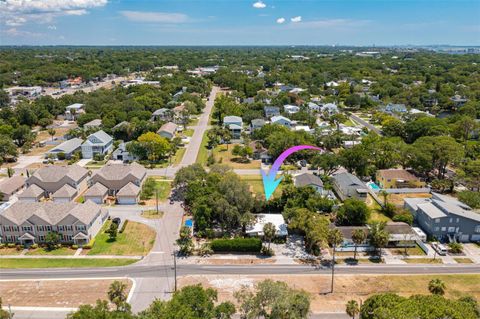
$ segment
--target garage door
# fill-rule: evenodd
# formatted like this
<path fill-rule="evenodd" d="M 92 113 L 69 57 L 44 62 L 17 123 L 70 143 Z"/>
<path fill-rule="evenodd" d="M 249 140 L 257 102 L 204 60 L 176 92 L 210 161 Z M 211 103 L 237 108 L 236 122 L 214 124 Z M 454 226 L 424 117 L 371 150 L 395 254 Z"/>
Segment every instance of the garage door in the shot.
<path fill-rule="evenodd" d="M 480 235 L 472 235 L 471 237 L 471 241 L 480 241 Z"/>
<path fill-rule="evenodd" d="M 118 204 L 125 205 L 131 205 L 136 204 L 136 198 L 134 197 L 120 197 L 122 198 L 118 198 Z"/>

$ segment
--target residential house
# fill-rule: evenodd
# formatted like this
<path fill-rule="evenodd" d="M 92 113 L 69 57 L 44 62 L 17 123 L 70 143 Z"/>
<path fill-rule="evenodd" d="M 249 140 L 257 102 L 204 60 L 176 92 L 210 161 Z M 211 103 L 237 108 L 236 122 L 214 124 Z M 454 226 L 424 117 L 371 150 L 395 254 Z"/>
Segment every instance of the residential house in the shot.
<path fill-rule="evenodd" d="M 22 192 L 17 196 L 18 200 L 24 202 L 38 202 L 43 198 L 45 197 L 45 191 L 41 188 L 38 186 L 34 184 L 33 184 L 29 186 Z"/>
<path fill-rule="evenodd" d="M 402 113 L 406 113 L 407 111 L 405 104 L 399 104 L 389 103 L 385 106 L 384 111 L 386 113 L 393 114 Z"/>
<path fill-rule="evenodd" d="M 299 112 L 300 111 L 300 107 L 296 105 L 290 105 L 286 104 L 288 105 L 284 105 L 284 112 L 288 114 L 294 114 Z"/>
<path fill-rule="evenodd" d="M 254 224 L 246 228 L 246 234 L 249 236 L 263 236 L 264 234 L 263 229 L 266 224 L 270 223 L 274 225 L 276 230 L 276 237 L 284 237 L 288 236 L 288 232 L 287 225 L 282 215 L 283 214 L 259 214 L 254 216 L 256 219 Z"/>
<path fill-rule="evenodd" d="M 325 113 L 329 115 L 330 116 L 339 113 L 338 107 L 336 104 L 332 103 L 327 103 L 320 106 L 320 111 L 321 113 Z"/>
<path fill-rule="evenodd" d="M 13 195 L 24 189 L 25 185 L 26 178 L 20 175 L 16 175 L 9 178 L 5 179 L 0 182 L 0 202 L 4 201 L 5 202 L 9 201 Z"/>
<path fill-rule="evenodd" d="M 84 245 L 91 241 L 100 230 L 108 215 L 108 211 L 103 209 L 98 205 L 90 201 L 88 201 L 82 204 L 73 202 L 64 203 L 54 202 L 45 202 L 41 203 L 33 202 L 20 202 L 15 203 L 4 210 L 0 216 L 0 241 L 3 243 L 15 243 L 28 245 L 38 243 L 45 243 L 48 232 L 57 232 L 60 236 L 60 242 L 66 244 L 71 244 Z"/>
<path fill-rule="evenodd" d="M 130 142 L 124 143 L 126 142 L 121 142 L 118 146 L 116 150 L 112 153 L 112 159 L 114 160 L 118 160 L 126 162 L 134 161 L 139 159 L 138 156 L 131 154 L 127 149 L 127 145 L 132 142 Z"/>
<path fill-rule="evenodd" d="M 434 237 L 443 242 L 450 242 L 454 241 L 461 242 L 476 242 L 480 241 L 480 214 L 472 210 L 469 206 L 450 196 L 432 193 L 432 198 L 404 198 L 404 207 L 411 212 L 414 216 L 415 221 L 421 229 L 431 237 Z"/>
<path fill-rule="evenodd" d="M 173 111 L 169 109 L 165 108 L 161 108 L 159 109 L 158 109 L 153 112 L 151 117 L 151 121 L 167 121 L 172 120 L 173 115 Z"/>
<path fill-rule="evenodd" d="M 275 116 L 271 118 L 271 123 L 273 124 L 282 125 L 286 127 L 291 128 L 292 126 L 292 121 L 289 119 L 285 117 L 280 115 L 281 116 Z"/>
<path fill-rule="evenodd" d="M 54 202 L 69 202 L 74 200 L 74 199 L 78 194 L 78 193 L 77 189 L 76 189 L 71 186 L 67 184 L 63 186 L 58 190 L 54 193 L 51 196 Z"/>
<path fill-rule="evenodd" d="M 108 188 L 101 184 L 101 183 L 97 182 L 88 189 L 83 195 L 84 200 L 87 201 L 89 200 L 97 204 L 102 204 L 106 202 L 108 195 Z"/>
<path fill-rule="evenodd" d="M 294 178 L 294 185 L 297 187 L 303 187 L 308 186 L 313 188 L 316 192 L 321 193 L 322 193 L 324 189 L 324 185 L 322 180 L 317 176 L 313 174 L 307 173 L 301 173 L 303 174 L 296 175 Z"/>
<path fill-rule="evenodd" d="M 183 121 L 184 116 L 183 115 L 186 107 L 184 103 L 181 104 L 177 106 L 172 109 L 173 115 L 174 115 L 173 120 L 176 124 L 181 124 Z"/>
<path fill-rule="evenodd" d="M 272 155 L 269 155 L 268 150 L 264 147 L 263 146 L 260 141 L 252 141 L 249 145 L 253 152 L 252 156 L 254 160 L 261 160 L 262 163 L 266 164 L 270 163 L 272 159 Z"/>
<path fill-rule="evenodd" d="M 83 110 L 84 104 L 78 103 L 74 103 L 76 104 L 72 104 L 66 107 L 65 115 L 65 119 L 69 121 L 74 121 L 78 115 L 83 114 L 85 113 L 84 108 Z"/>
<path fill-rule="evenodd" d="M 91 177 L 91 184 L 100 183 L 106 187 L 107 187 L 109 195 L 116 196 L 124 187 L 128 187 L 120 194 L 124 195 L 125 193 L 129 194 L 132 189 L 131 185 L 127 186 L 130 182 L 140 188 L 142 185 L 146 177 L 146 169 L 141 165 L 135 162 L 131 164 L 107 164 L 100 169 Z"/>
<path fill-rule="evenodd" d="M 86 141 L 81 145 L 82 153 L 82 158 L 87 159 L 93 158 L 97 154 L 104 155 L 110 152 L 113 146 L 113 138 L 102 130 L 100 130 L 88 136 Z"/>
<path fill-rule="evenodd" d="M 251 131 L 262 128 L 266 123 L 265 120 L 261 119 L 253 119 L 251 122 Z"/>
<path fill-rule="evenodd" d="M 411 173 L 406 170 L 402 169 L 385 169 L 383 170 L 378 170 L 376 174 L 376 179 L 377 183 L 380 187 L 385 189 L 394 188 L 420 188 L 425 187 L 426 184 L 417 177 Z"/>
<path fill-rule="evenodd" d="M 460 107 L 464 105 L 468 102 L 468 99 L 465 98 L 460 95 L 456 95 L 450 98 L 450 99 L 453 103 L 456 108 Z"/>
<path fill-rule="evenodd" d="M 131 182 L 128 183 L 128 184 L 120 189 L 116 195 L 118 205 L 119 204 L 123 204 L 121 205 L 130 204 L 135 204 L 139 202 L 141 189 L 140 187 L 136 185 Z"/>
<path fill-rule="evenodd" d="M 334 81 L 330 81 L 326 83 L 326 86 L 329 87 L 338 87 L 339 85 L 340 84 Z"/>
<path fill-rule="evenodd" d="M 240 139 L 242 130 L 243 122 L 242 118 L 238 116 L 225 116 L 223 120 L 223 123 L 224 127 L 228 128 L 232 136 L 232 139 Z"/>
<path fill-rule="evenodd" d="M 88 170 L 76 164 L 65 166 L 53 166 L 53 165 L 38 169 L 34 174 L 27 179 L 26 184 L 28 188 L 18 197 L 26 197 L 26 192 L 30 190 L 30 186 L 36 185 L 44 192 L 43 196 L 48 197 L 56 192 L 64 186 L 69 185 L 79 193 L 83 192 L 87 187 L 87 181 L 89 174 Z M 32 194 L 36 196 L 38 195 L 38 190 L 34 188 Z"/>
<path fill-rule="evenodd" d="M 368 193 L 368 189 L 366 185 L 357 177 L 347 172 L 343 172 L 345 173 L 340 173 L 333 176 L 332 179 L 333 188 L 337 196 L 341 201 L 345 201 L 347 199 L 352 198 L 365 201 L 367 197 Z"/>
<path fill-rule="evenodd" d="M 89 122 L 84 124 L 83 128 L 87 130 L 90 129 L 100 129 L 102 126 L 102 120 L 100 119 L 95 119 Z"/>
<path fill-rule="evenodd" d="M 60 154 L 64 154 L 66 160 L 67 159 L 71 159 L 75 152 L 80 151 L 81 151 L 81 147 L 83 142 L 83 140 L 79 138 L 73 138 L 71 139 L 66 141 L 49 150 L 49 151 L 45 153 L 47 159 L 48 158 L 52 156 L 56 158 L 58 158 L 59 153 Z"/>
<path fill-rule="evenodd" d="M 280 114 L 280 109 L 279 107 L 271 106 L 266 106 L 264 107 L 265 117 L 269 119 L 273 117 L 281 115 Z"/>
<path fill-rule="evenodd" d="M 386 247 L 413 247 L 416 245 L 416 241 L 421 239 L 413 227 L 403 222 L 387 222 L 385 229 L 389 234 L 389 239 Z M 352 237 L 355 230 L 362 230 L 366 233 L 367 237 L 370 230 L 369 226 L 336 226 L 332 223 L 329 227 L 337 229 L 342 233 L 343 243 L 336 249 L 339 251 L 354 251 L 356 244 L 354 243 Z M 370 251 L 374 249 L 366 239 L 365 241 L 357 246 L 357 251 Z"/>
<path fill-rule="evenodd" d="M 296 126 L 292 129 L 295 131 L 303 131 L 308 133 L 312 133 L 315 131 L 308 126 L 306 125 L 294 125 Z"/>
<path fill-rule="evenodd" d="M 172 122 L 168 122 L 168 123 L 163 124 L 157 132 L 157 134 L 170 140 L 174 138 L 177 130 L 177 126 L 176 124 Z"/>
<path fill-rule="evenodd" d="M 308 102 L 307 106 L 310 112 L 319 112 L 320 110 L 320 106 L 317 104 L 313 102 Z"/>

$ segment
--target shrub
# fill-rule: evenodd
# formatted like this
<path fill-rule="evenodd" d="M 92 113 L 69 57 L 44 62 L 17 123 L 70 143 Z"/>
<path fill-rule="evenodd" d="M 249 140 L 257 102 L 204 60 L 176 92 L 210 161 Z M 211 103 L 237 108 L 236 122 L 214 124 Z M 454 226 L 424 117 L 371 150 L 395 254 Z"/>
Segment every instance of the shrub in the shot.
<path fill-rule="evenodd" d="M 404 222 L 410 225 L 414 224 L 413 223 L 413 215 L 408 212 L 404 212 L 393 216 L 392 220 L 396 222 Z"/>
<path fill-rule="evenodd" d="M 275 256 L 275 253 L 273 249 L 271 248 L 266 247 L 268 246 L 262 246 L 261 251 L 260 253 L 265 256 Z"/>
<path fill-rule="evenodd" d="M 16 244 L 14 243 L 8 243 L 7 246 L 9 248 L 15 248 L 16 246 Z"/>
<path fill-rule="evenodd" d="M 213 250 L 211 249 L 210 244 L 206 243 L 205 243 L 199 248 L 198 253 L 201 257 L 206 256 L 213 254 Z"/>
<path fill-rule="evenodd" d="M 0 249 L 2 249 L 6 247 L 5 244 L 1 244 L 0 242 Z"/>
<path fill-rule="evenodd" d="M 82 246 L 83 249 L 91 249 L 93 247 L 95 240 L 95 238 L 91 239 L 89 243 L 86 245 Z"/>
<path fill-rule="evenodd" d="M 456 253 L 454 254 L 461 253 L 462 253 L 463 249 L 463 245 L 461 243 L 451 242 L 453 243 L 449 243 L 448 246 L 451 253 Z"/>
<path fill-rule="evenodd" d="M 22 245 L 16 245 L 16 250 L 19 251 L 24 249 L 24 246 Z"/>
<path fill-rule="evenodd" d="M 118 232 L 119 233 L 123 233 L 128 223 L 128 220 L 125 220 L 121 228 Z"/>
<path fill-rule="evenodd" d="M 77 250 L 79 248 L 78 245 L 75 244 L 71 246 L 72 249 Z"/>
<path fill-rule="evenodd" d="M 38 248 L 38 244 L 33 244 L 29 247 L 32 249 L 37 249 Z"/>
<path fill-rule="evenodd" d="M 258 238 L 235 238 L 233 239 L 216 239 L 211 242 L 211 247 L 214 252 L 248 252 L 257 253 L 261 251 L 262 247 L 262 241 Z"/>
<path fill-rule="evenodd" d="M 66 158 L 66 154 L 62 152 L 58 152 L 60 153 L 57 153 L 57 156 L 58 160 L 65 160 Z"/>

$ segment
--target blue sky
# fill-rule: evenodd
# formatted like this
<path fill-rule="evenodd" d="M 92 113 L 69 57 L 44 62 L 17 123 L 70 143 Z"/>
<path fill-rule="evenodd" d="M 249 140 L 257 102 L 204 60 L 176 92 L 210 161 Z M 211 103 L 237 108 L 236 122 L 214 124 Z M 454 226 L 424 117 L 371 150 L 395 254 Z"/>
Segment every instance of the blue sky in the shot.
<path fill-rule="evenodd" d="M 480 0 L 261 0 L 39 0 L 0 0 L 0 45 L 20 44 L 37 45 L 213 45 L 366 45 L 442 44 L 465 45 L 480 45 Z"/>

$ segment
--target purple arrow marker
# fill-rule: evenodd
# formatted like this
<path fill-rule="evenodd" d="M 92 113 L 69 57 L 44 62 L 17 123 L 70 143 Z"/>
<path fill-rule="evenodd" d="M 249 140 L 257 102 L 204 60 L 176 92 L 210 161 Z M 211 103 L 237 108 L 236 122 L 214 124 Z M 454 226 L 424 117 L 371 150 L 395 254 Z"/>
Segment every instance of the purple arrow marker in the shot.
<path fill-rule="evenodd" d="M 283 176 L 276 180 L 275 179 L 278 172 L 282 164 L 286 159 L 290 155 L 298 151 L 310 149 L 314 150 L 323 151 L 323 149 L 314 146 L 306 145 L 299 145 L 290 148 L 281 153 L 278 157 L 274 162 L 267 175 L 266 171 L 261 170 L 266 200 L 269 200 L 275 190 L 283 178 Z"/>

